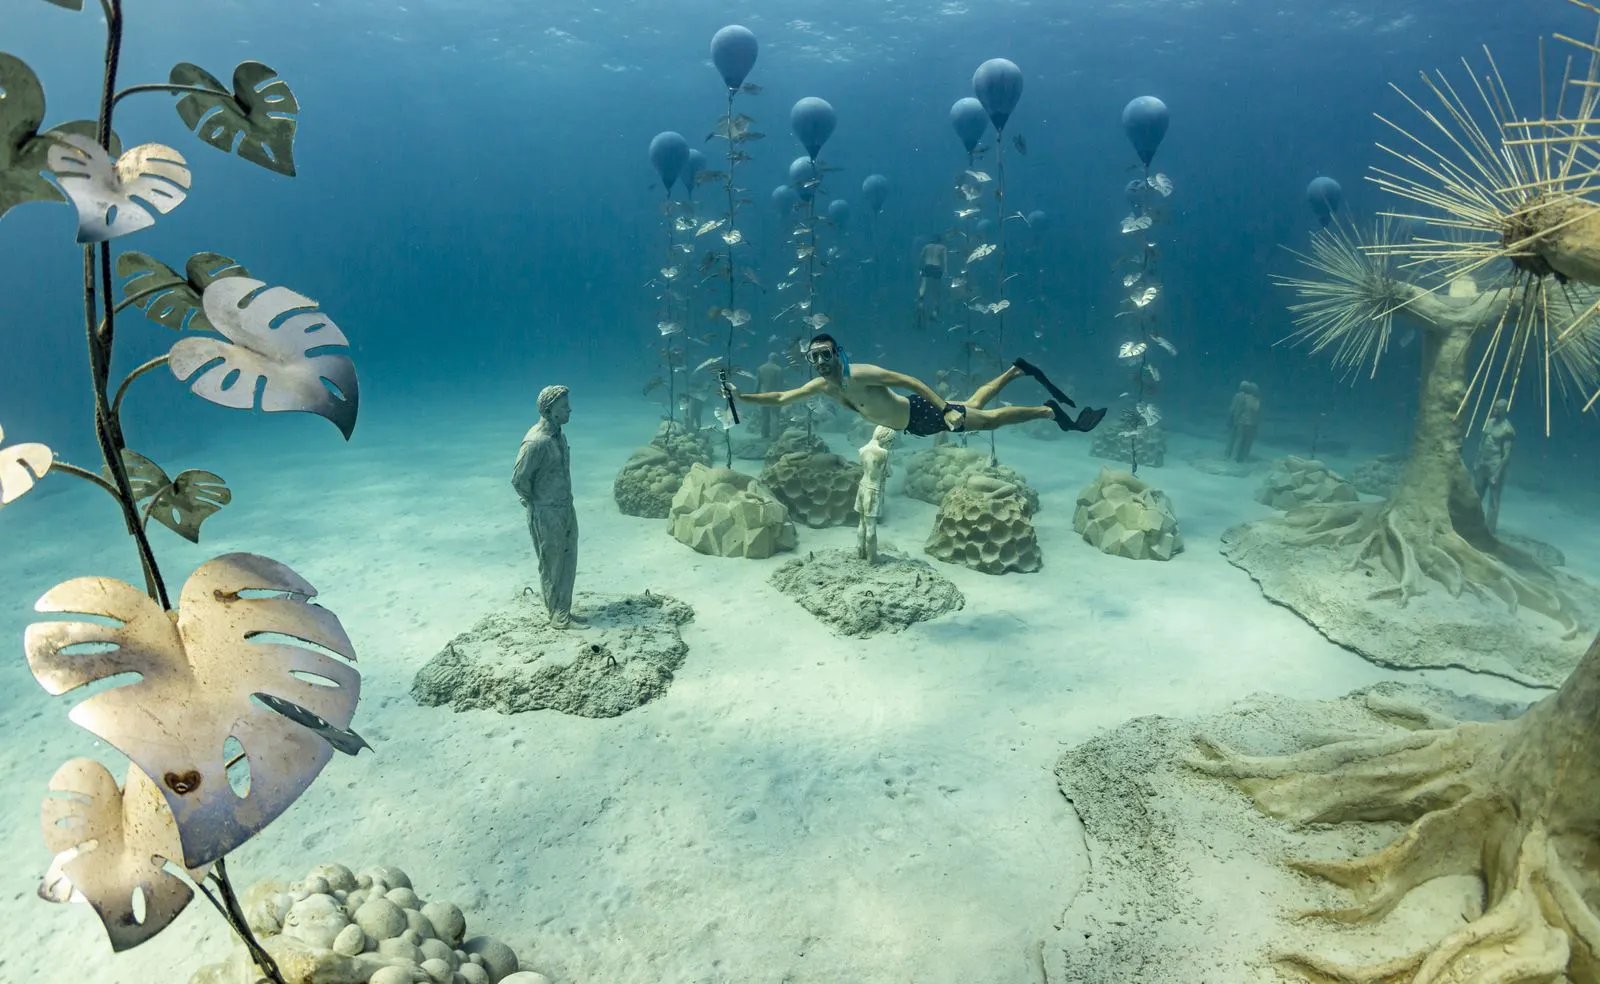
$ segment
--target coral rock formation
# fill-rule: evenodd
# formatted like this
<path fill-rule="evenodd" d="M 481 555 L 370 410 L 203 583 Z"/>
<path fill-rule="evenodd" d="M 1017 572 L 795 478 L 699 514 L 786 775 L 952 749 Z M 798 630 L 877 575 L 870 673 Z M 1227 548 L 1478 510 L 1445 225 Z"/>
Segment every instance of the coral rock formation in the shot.
<path fill-rule="evenodd" d="M 614 497 L 621 512 L 626 515 L 659 519 L 667 517 L 674 497 L 693 464 L 709 464 L 709 452 L 703 439 L 686 431 L 683 426 L 664 420 L 650 444 L 636 449 L 621 469 L 614 483 Z"/>
<path fill-rule="evenodd" d="M 459 907 L 443 900 L 422 901 L 404 871 L 392 866 L 373 867 L 357 875 L 341 864 L 317 865 L 303 880 L 291 884 L 273 880 L 254 883 L 241 896 L 246 918 L 288 984 L 510 984 L 542 976 L 520 969 L 517 955 L 506 944 L 489 937 L 466 937 L 466 921 Z M 258 984 L 261 974 L 241 947 L 229 960 L 202 968 L 191 977 L 190 984 Z"/>
<path fill-rule="evenodd" d="M 1385 454 L 1364 462 L 1351 469 L 1349 481 L 1363 494 L 1386 497 L 1399 482 L 1404 471 L 1405 457 L 1400 454 Z"/>
<path fill-rule="evenodd" d="M 1040 506 L 1038 494 L 1015 468 L 1003 465 L 991 465 L 989 455 L 978 450 L 949 445 L 920 449 L 907 457 L 903 469 L 903 490 L 906 495 L 938 506 L 950 490 L 962 484 L 969 475 L 983 474 L 1016 487 L 1028 501 L 1031 512 L 1037 512 Z M 1047 422 L 1052 429 L 1061 432 L 1053 422 Z"/>
<path fill-rule="evenodd" d="M 943 497 L 925 551 L 940 561 L 963 565 L 984 573 L 1035 572 L 1043 565 L 1031 517 L 1034 511 L 1021 487 L 985 474 L 969 474 Z"/>
<path fill-rule="evenodd" d="M 1091 441 L 1090 454 L 1096 457 L 1133 464 L 1136 452 L 1138 466 L 1158 467 L 1163 466 L 1166 448 L 1166 438 L 1161 426 L 1141 424 L 1134 426 L 1118 421 L 1096 430 Z"/>
<path fill-rule="evenodd" d="M 779 501 L 788 507 L 791 517 L 809 527 L 818 528 L 855 524 L 859 518 L 856 508 L 856 495 L 863 471 L 861 465 L 829 452 L 790 452 L 770 461 L 762 471 L 761 481 Z"/>
<path fill-rule="evenodd" d="M 763 459 L 764 465 L 770 465 L 786 454 L 799 452 L 810 453 L 829 453 L 829 447 L 825 440 L 812 434 L 801 428 L 792 427 L 784 430 L 767 448 Z"/>
<path fill-rule="evenodd" d="M 455 637 L 415 675 L 411 692 L 418 703 L 429 706 L 447 705 L 458 711 L 485 708 L 508 714 L 547 708 L 583 717 L 613 717 L 629 711 L 664 693 L 688 653 L 679 628 L 695 617 L 692 609 L 682 602 L 646 591 L 643 595 L 616 597 L 579 596 L 579 606 L 589 623 L 580 633 L 550 626 L 537 598 L 524 592 L 508 608 L 485 615 L 472 629 Z"/>
<path fill-rule="evenodd" d="M 1101 552 L 1131 559 L 1168 560 L 1184 548 L 1177 521 L 1166 495 L 1125 471 L 1102 468 L 1096 479 L 1078 495 L 1073 528 Z"/>
<path fill-rule="evenodd" d="M 789 561 L 772 574 L 770 582 L 841 636 L 864 637 L 884 631 L 897 632 L 914 623 L 929 620 L 964 606 L 964 597 L 956 587 L 924 561 L 913 559 L 887 545 L 880 545 L 877 564 L 841 550 L 825 550 Z"/>
<path fill-rule="evenodd" d="M 1290 510 L 1310 503 L 1355 502 L 1359 500 L 1357 488 L 1329 468 L 1321 461 L 1290 455 L 1277 462 L 1255 494 L 1256 501 L 1280 510 Z"/>
<path fill-rule="evenodd" d="M 794 524 L 790 521 L 787 508 L 762 484 L 751 476 L 724 468 L 709 468 L 697 463 L 691 469 L 673 500 L 668 519 L 669 530 L 675 538 L 698 552 L 714 556 L 759 559 L 770 557 L 781 550 L 793 549 L 797 541 Z"/>

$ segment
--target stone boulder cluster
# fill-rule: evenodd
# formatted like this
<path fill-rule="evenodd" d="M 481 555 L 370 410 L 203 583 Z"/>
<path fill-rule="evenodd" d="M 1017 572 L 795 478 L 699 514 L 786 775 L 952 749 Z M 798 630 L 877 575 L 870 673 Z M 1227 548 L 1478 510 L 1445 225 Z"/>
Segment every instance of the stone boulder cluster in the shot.
<path fill-rule="evenodd" d="M 504 943 L 488 936 L 468 936 L 465 916 L 455 903 L 420 898 L 405 872 L 394 866 L 377 866 L 358 873 L 338 863 L 314 866 L 304 879 L 296 882 L 266 881 L 255 883 L 241 896 L 247 922 L 289 984 L 550 984 L 544 975 L 522 968 L 517 955 Z M 260 976 L 242 946 L 227 961 L 202 968 L 191 977 L 190 984 L 255 984 Z"/>

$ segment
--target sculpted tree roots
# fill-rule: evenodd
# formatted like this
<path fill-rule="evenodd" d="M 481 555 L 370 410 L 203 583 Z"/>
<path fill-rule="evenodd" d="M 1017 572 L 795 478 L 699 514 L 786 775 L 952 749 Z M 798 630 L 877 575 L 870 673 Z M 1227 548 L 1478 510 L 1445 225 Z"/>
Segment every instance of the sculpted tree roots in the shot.
<path fill-rule="evenodd" d="M 1360 967 L 1342 966 L 1304 952 L 1277 955 L 1278 966 L 1321 984 L 1600 984 L 1600 775 L 1600 638 L 1561 689 L 1512 722 L 1454 724 L 1424 712 L 1392 707 L 1374 709 L 1415 729 L 1397 738 L 1342 741 L 1279 758 L 1244 756 L 1205 739 L 1187 765 L 1236 784 L 1265 813 L 1301 825 L 1395 820 L 1411 824 L 1401 836 L 1375 854 L 1348 860 L 1296 860 L 1293 868 L 1352 891 L 1352 906 L 1305 914 L 1350 925 L 1381 921 L 1413 888 L 1440 876 L 1470 874 L 1481 880 L 1482 913 L 1424 948 L 1384 963 Z"/>
<path fill-rule="evenodd" d="M 1570 639 L 1579 631 L 1573 601 L 1562 592 L 1552 572 L 1530 554 L 1497 540 L 1489 550 L 1478 548 L 1458 532 L 1446 513 L 1410 512 L 1392 502 L 1313 504 L 1287 513 L 1281 521 L 1300 532 L 1288 541 L 1297 545 L 1353 548 L 1349 566 L 1377 568 L 1387 573 L 1393 582 L 1373 592 L 1373 599 L 1394 598 L 1402 605 L 1426 589 L 1426 580 L 1437 581 L 1456 598 L 1466 592 L 1485 599 L 1499 599 L 1513 612 L 1524 606 L 1561 624 Z"/>

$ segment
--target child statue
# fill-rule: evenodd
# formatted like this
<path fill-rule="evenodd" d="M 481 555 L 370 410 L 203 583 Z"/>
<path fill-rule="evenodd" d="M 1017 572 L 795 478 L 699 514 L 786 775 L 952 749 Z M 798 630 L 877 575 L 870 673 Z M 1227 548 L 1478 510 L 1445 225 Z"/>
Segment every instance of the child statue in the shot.
<path fill-rule="evenodd" d="M 1496 532 L 1502 489 L 1516 437 L 1515 427 L 1507 420 L 1508 402 L 1502 399 L 1494 401 L 1482 429 L 1482 434 L 1474 465 L 1474 485 L 1483 505 L 1485 521 L 1489 532 Z"/>
<path fill-rule="evenodd" d="M 863 471 L 858 487 L 855 506 L 859 515 L 858 538 L 858 557 L 872 563 L 877 563 L 877 528 L 882 516 L 884 490 L 891 473 L 888 453 L 898 432 L 881 425 L 876 427 L 870 440 L 858 452 Z"/>
<path fill-rule="evenodd" d="M 782 390 L 784 368 L 779 362 L 777 353 L 769 353 L 768 361 L 757 368 L 757 387 L 760 392 L 772 392 Z M 760 416 L 761 437 L 774 440 L 781 433 L 782 427 L 779 408 L 775 406 L 762 406 L 757 409 Z"/>
<path fill-rule="evenodd" d="M 1247 462 L 1260 419 L 1259 387 L 1254 382 L 1242 381 L 1232 400 L 1229 417 L 1230 437 L 1227 453 L 1228 458 L 1237 462 Z"/>
<path fill-rule="evenodd" d="M 523 436 L 511 481 L 527 513 L 528 527 L 536 555 L 543 599 L 552 626 L 562 629 L 585 622 L 571 612 L 578 543 L 578 527 L 573 500 L 569 448 L 562 429 L 571 416 L 568 387 L 553 384 L 542 389 L 536 399 L 540 420 Z"/>

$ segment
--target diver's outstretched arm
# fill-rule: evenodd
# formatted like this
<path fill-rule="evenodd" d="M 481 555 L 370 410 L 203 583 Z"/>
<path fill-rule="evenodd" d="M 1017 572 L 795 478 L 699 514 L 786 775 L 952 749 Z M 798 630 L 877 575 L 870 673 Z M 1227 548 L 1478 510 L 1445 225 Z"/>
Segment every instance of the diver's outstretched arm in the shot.
<path fill-rule="evenodd" d="M 742 393 L 730 383 L 727 388 L 730 394 L 737 400 L 755 405 L 778 406 L 790 404 L 821 393 L 825 385 L 825 380 L 818 376 L 799 387 L 784 391 L 746 394 Z"/>

